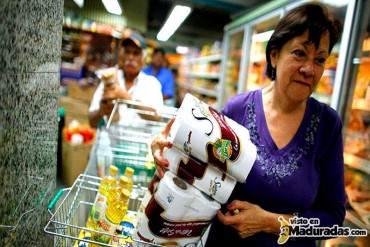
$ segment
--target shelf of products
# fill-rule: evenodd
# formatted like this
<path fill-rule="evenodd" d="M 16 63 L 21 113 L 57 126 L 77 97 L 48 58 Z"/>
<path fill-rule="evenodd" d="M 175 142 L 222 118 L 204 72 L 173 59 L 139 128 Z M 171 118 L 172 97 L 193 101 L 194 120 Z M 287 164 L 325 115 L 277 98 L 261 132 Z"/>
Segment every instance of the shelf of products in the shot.
<path fill-rule="evenodd" d="M 347 113 L 347 126 L 345 126 L 344 158 L 344 162 L 346 166 L 345 173 L 346 190 L 349 204 L 352 209 L 347 210 L 346 219 L 358 227 L 364 229 L 370 230 L 370 71 L 370 63 L 366 62 L 370 59 L 369 49 L 370 39 L 368 33 L 368 37 L 364 40 L 362 48 L 362 56 L 354 82 L 355 84 L 352 102 L 348 102 L 352 108 Z"/>
<path fill-rule="evenodd" d="M 364 172 L 369 175 L 370 175 L 370 161 L 356 156 L 352 154 L 346 153 L 344 153 L 344 161 L 345 165 L 349 166 L 349 167 L 360 170 L 363 172 Z"/>
<path fill-rule="evenodd" d="M 202 94 L 206 96 L 213 97 L 217 97 L 217 92 L 214 90 L 205 89 L 201 87 L 192 85 L 193 84 L 180 84 L 180 87 L 182 87 L 191 91 L 193 91 L 197 93 Z"/>
<path fill-rule="evenodd" d="M 66 78 L 78 80 L 87 76 L 87 71 L 88 67 L 93 70 L 96 70 L 100 68 L 112 66 L 113 58 L 115 54 L 115 50 L 117 39 L 116 39 L 109 35 L 78 28 L 64 25 L 63 27 L 61 56 L 62 60 L 61 67 L 61 81 Z"/>
<path fill-rule="evenodd" d="M 183 58 L 179 66 L 179 74 L 178 83 L 180 91 L 179 96 L 180 102 L 186 93 L 188 92 L 198 96 L 208 104 L 217 108 L 218 96 L 217 88 L 219 87 L 221 60 L 221 53 L 220 48 L 221 46 L 219 42 L 215 42 L 212 47 L 204 46 L 199 54 L 195 52 L 188 55 Z"/>
<path fill-rule="evenodd" d="M 188 61 L 184 61 L 184 64 L 204 63 L 218 62 L 221 61 L 221 54 L 216 54 L 207 56 L 193 58 L 186 60 Z"/>
<path fill-rule="evenodd" d="M 187 73 L 186 72 L 185 77 L 189 77 L 200 78 L 208 79 L 213 80 L 211 79 L 218 80 L 219 78 L 219 74 L 217 73 Z"/>
<path fill-rule="evenodd" d="M 368 229 L 366 230 L 370 231 L 370 225 L 367 225 L 363 223 L 364 222 L 360 220 L 357 215 L 353 210 L 347 210 L 345 219 L 352 223 L 356 226 L 362 229 Z"/>

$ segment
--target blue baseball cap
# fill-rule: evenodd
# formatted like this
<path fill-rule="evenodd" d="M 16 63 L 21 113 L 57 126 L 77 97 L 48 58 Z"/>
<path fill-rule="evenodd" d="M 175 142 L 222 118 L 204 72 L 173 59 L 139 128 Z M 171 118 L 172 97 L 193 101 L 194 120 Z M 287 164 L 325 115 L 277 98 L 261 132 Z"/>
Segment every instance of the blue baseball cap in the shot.
<path fill-rule="evenodd" d="M 122 41 L 122 47 L 124 47 L 130 44 L 133 44 L 142 49 L 143 48 L 147 47 L 146 46 L 144 38 L 138 33 L 134 32 L 130 32 L 128 36 L 124 37 L 124 39 Z"/>

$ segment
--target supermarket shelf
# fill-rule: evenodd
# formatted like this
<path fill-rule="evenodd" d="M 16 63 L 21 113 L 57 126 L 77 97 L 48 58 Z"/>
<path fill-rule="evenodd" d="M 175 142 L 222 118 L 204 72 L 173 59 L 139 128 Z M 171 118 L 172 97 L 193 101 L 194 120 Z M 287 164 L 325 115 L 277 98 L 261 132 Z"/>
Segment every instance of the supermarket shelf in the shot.
<path fill-rule="evenodd" d="M 350 167 L 353 168 L 357 169 L 366 173 L 370 175 L 370 163 L 369 161 L 364 159 L 348 153 L 344 153 L 344 163 Z"/>
<path fill-rule="evenodd" d="M 184 61 L 183 63 L 184 65 L 198 63 L 205 63 L 216 62 L 221 61 L 221 54 L 216 54 L 214 55 L 206 56 L 194 58 L 189 59 Z"/>
<path fill-rule="evenodd" d="M 107 31 L 93 30 L 90 28 L 84 28 L 81 26 L 76 26 L 63 24 L 63 28 L 80 31 L 88 32 L 90 33 L 104 35 L 116 38 L 120 38 L 121 37 L 121 33 L 117 31 L 113 30 L 111 31 Z"/>
<path fill-rule="evenodd" d="M 205 89 L 198 86 L 196 86 L 186 83 L 188 84 L 180 84 L 180 86 L 184 88 L 206 96 L 213 97 L 217 98 L 217 92 L 214 90 Z"/>
<path fill-rule="evenodd" d="M 370 225 L 365 224 L 362 220 L 361 221 L 353 210 L 348 210 L 347 208 L 345 219 L 352 223 L 356 226 L 362 229 L 368 229 L 366 230 L 370 231 Z"/>
<path fill-rule="evenodd" d="M 313 94 L 312 92 L 312 97 L 313 97 L 321 102 L 326 104 L 330 104 L 331 100 L 331 97 L 327 95 L 319 93 L 314 92 Z"/>
<path fill-rule="evenodd" d="M 221 76 L 217 73 L 185 73 L 185 76 L 188 77 L 192 77 L 208 79 L 219 79 L 219 76 Z"/>
<path fill-rule="evenodd" d="M 370 101 L 366 101 L 366 99 L 354 99 L 352 104 L 352 108 L 355 109 L 366 111 L 370 111 Z"/>

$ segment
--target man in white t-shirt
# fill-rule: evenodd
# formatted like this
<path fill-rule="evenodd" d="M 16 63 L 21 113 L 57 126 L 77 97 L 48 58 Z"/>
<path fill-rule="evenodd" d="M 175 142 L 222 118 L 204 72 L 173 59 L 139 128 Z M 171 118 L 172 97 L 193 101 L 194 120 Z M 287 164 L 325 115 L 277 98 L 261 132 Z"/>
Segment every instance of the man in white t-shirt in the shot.
<path fill-rule="evenodd" d="M 97 72 L 99 78 L 104 77 L 104 73 L 107 74 L 107 71 L 110 71 L 112 84 L 108 86 L 101 82 L 94 94 L 89 110 L 89 121 L 91 126 L 96 128 L 100 120 L 105 116 L 109 117 L 113 108 L 112 100 L 119 99 L 138 101 L 147 106 L 143 109 L 155 112 L 159 112 L 163 105 L 163 97 L 161 91 L 161 84 L 155 77 L 147 75 L 141 71 L 144 64 L 144 60 L 142 48 L 143 48 L 145 44 L 142 36 L 136 33 L 131 33 L 130 36 L 122 40 L 121 48 L 120 49 L 118 66 Z M 124 116 L 119 116 L 123 119 L 124 119 Z"/>

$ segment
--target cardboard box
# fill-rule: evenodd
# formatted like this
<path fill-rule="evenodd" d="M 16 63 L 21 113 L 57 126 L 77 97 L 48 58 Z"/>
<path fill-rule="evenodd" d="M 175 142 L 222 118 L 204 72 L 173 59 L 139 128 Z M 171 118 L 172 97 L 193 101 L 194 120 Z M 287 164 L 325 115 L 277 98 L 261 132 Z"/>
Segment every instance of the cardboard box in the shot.
<path fill-rule="evenodd" d="M 84 172 L 88 162 L 91 148 L 93 144 L 91 143 L 89 144 L 73 145 L 63 140 L 62 147 L 62 179 L 65 184 L 70 187 L 78 176 Z"/>
<path fill-rule="evenodd" d="M 90 104 L 97 86 L 89 86 L 81 87 L 76 80 L 66 80 L 67 86 L 68 96 L 72 98 L 80 100 L 86 103 Z"/>
<path fill-rule="evenodd" d="M 65 122 L 66 126 L 74 119 L 81 123 L 82 124 L 87 124 L 89 123 L 88 118 L 88 113 L 89 103 L 70 97 L 66 96 L 63 96 L 59 98 L 59 106 L 64 108 L 65 112 Z"/>

